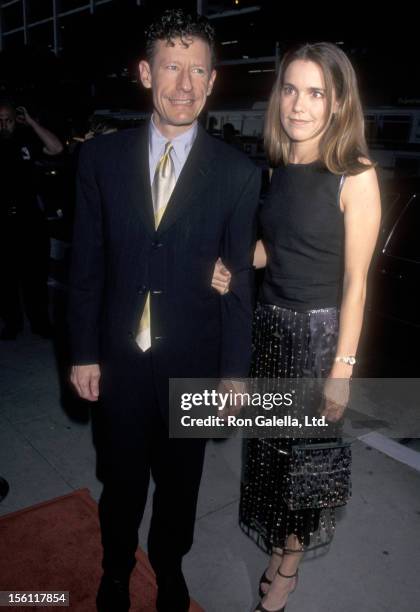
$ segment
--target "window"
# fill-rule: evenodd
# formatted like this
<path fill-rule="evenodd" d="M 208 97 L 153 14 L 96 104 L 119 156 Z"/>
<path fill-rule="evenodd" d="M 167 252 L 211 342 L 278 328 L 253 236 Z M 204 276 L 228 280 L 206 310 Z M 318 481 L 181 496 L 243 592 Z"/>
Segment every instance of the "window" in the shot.
<path fill-rule="evenodd" d="M 94 41 L 94 37 L 92 29 L 92 25 L 91 14 L 84 12 L 79 12 L 60 18 L 59 24 L 64 57 L 70 57 L 77 63 L 81 62 L 86 64 L 87 59 L 90 59 L 91 54 L 89 50 L 93 45 Z"/>
<path fill-rule="evenodd" d="M 417 116 L 416 118 L 415 141 L 417 143 L 419 143 L 420 141 L 420 116 Z"/>
<path fill-rule="evenodd" d="M 2 8 L 2 25 L 3 33 L 23 26 L 23 17 L 22 0 L 12 5 L 7 6 Z"/>
<path fill-rule="evenodd" d="M 401 156 L 396 156 L 394 170 L 394 175 L 401 177 L 414 177 L 418 175 L 420 167 L 420 161 L 418 156 L 409 157 L 406 155 Z"/>
<path fill-rule="evenodd" d="M 243 135 L 252 136 L 258 136 L 262 134 L 263 130 L 263 116 L 248 116 L 243 120 L 242 133 Z"/>
<path fill-rule="evenodd" d="M 80 8 L 85 6 L 85 7 L 89 8 L 90 4 L 89 0 L 61 0 L 60 7 L 60 12 L 64 12 Z"/>
<path fill-rule="evenodd" d="M 39 48 L 52 49 L 54 45 L 53 28 L 53 23 L 54 22 L 51 21 L 38 25 L 30 27 L 28 31 L 28 41 L 31 46 L 35 46 Z"/>
<path fill-rule="evenodd" d="M 408 115 L 383 115 L 380 119 L 378 129 L 378 139 L 384 141 L 403 142 L 408 143 L 410 138 L 411 124 L 412 118 Z"/>
<path fill-rule="evenodd" d="M 376 141 L 377 137 L 377 128 L 376 119 L 375 115 L 365 115 L 365 135 L 368 142 L 372 142 Z"/>
<path fill-rule="evenodd" d="M 37 21 L 43 20 L 47 18 L 52 17 L 53 13 L 53 4 L 52 0 L 42 0 L 42 3 L 38 0 L 27 0 L 27 20 L 28 24 L 33 23 Z"/>
<path fill-rule="evenodd" d="M 19 31 L 9 35 L 3 35 L 3 49 L 9 51 L 14 51 L 24 46 L 24 35 L 23 31 Z"/>

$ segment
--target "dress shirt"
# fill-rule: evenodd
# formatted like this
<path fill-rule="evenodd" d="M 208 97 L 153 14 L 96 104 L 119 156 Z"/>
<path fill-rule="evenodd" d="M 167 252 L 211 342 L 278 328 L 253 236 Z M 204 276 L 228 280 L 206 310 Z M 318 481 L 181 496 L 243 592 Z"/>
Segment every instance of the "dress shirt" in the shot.
<path fill-rule="evenodd" d="M 150 180 L 152 185 L 157 165 L 164 152 L 166 143 L 170 141 L 174 147 L 170 154 L 174 164 L 176 179 L 177 181 L 189 154 L 197 134 L 197 121 L 186 131 L 171 140 L 161 134 L 151 117 L 149 128 L 149 158 Z"/>

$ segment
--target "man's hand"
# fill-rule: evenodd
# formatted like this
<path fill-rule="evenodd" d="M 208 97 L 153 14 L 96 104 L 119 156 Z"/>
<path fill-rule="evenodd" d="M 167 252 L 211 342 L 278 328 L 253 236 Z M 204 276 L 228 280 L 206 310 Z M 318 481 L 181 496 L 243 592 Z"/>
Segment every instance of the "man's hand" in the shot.
<path fill-rule="evenodd" d="M 63 146 L 59 139 L 50 131 L 42 126 L 34 119 L 30 116 L 27 110 L 23 105 L 16 108 L 17 113 L 16 117 L 16 121 L 21 124 L 32 128 L 44 145 L 43 152 L 52 156 L 60 154 L 63 150 Z"/>
<path fill-rule="evenodd" d="M 30 126 L 33 124 L 33 120 L 24 106 L 18 106 L 16 109 L 17 112 L 16 117 L 16 121 L 21 124 L 25 125 Z"/>
<path fill-rule="evenodd" d="M 89 365 L 80 365 L 72 366 L 70 379 L 78 394 L 81 398 L 90 401 L 97 401 L 99 397 L 99 382 L 101 374 L 99 364 L 93 364 Z"/>

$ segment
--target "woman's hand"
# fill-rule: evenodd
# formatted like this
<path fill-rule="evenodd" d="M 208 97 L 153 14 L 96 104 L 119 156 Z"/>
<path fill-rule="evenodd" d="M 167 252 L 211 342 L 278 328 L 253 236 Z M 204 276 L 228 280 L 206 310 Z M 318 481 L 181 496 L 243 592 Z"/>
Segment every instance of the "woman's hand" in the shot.
<path fill-rule="evenodd" d="M 231 279 L 231 275 L 228 269 L 224 265 L 220 257 L 216 262 L 214 270 L 211 284 L 212 288 L 216 290 L 222 295 L 228 293 Z"/>
<path fill-rule="evenodd" d="M 349 401 L 350 385 L 350 378 L 336 378 L 330 375 L 326 380 L 323 393 L 323 397 L 324 401 L 321 416 L 325 416 L 327 421 L 334 423 L 340 421 L 343 417 L 344 413 Z"/>

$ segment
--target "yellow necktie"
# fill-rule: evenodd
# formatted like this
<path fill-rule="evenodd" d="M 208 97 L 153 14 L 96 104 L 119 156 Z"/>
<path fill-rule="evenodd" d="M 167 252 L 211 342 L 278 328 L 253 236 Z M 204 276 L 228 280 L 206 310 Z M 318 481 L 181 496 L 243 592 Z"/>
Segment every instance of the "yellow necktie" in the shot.
<path fill-rule="evenodd" d="M 157 165 L 152 186 L 152 195 L 154 211 L 155 229 L 157 229 L 162 218 L 176 183 L 176 178 L 174 166 L 170 153 L 173 148 L 172 143 L 167 142 L 165 146 L 165 150 Z M 139 323 L 138 332 L 136 338 L 136 342 L 142 351 L 147 351 L 151 346 L 151 327 L 150 304 L 150 291 L 147 295 L 145 306 Z"/>

